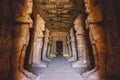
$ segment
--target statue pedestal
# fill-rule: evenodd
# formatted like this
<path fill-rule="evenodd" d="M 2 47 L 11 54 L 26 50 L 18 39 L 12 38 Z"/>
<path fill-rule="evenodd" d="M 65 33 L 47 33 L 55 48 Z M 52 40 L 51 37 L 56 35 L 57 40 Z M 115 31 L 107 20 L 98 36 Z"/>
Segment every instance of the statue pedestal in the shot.
<path fill-rule="evenodd" d="M 43 61 L 51 62 L 51 59 L 45 57 L 44 56 Z"/>
<path fill-rule="evenodd" d="M 79 60 L 77 61 L 72 63 L 72 67 L 77 68 L 84 67 L 88 67 L 87 63 L 88 62 L 84 61 L 83 62 Z"/>
<path fill-rule="evenodd" d="M 42 62 L 37 63 L 33 63 L 32 66 L 33 67 L 45 67 L 43 68 L 47 67 L 48 64 L 44 62 L 40 61 Z"/>
<path fill-rule="evenodd" d="M 73 56 L 74 57 L 72 57 L 69 59 L 67 60 L 71 62 L 73 61 L 76 61 L 77 59 L 77 58 Z"/>

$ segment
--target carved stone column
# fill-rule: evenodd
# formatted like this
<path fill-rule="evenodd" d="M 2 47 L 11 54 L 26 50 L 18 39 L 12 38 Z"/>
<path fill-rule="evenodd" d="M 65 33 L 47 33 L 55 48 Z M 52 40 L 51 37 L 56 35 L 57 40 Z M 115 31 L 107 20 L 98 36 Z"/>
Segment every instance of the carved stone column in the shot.
<path fill-rule="evenodd" d="M 68 61 L 76 61 L 77 59 L 77 53 L 76 49 L 75 38 L 74 29 L 72 28 L 71 27 L 70 34 L 71 40 L 70 38 L 71 44 L 72 52 L 72 56 L 69 60 L 68 58 Z"/>
<path fill-rule="evenodd" d="M 50 55 L 51 44 L 52 43 L 48 42 L 48 45 L 47 56 L 49 59 Z"/>
<path fill-rule="evenodd" d="M 51 40 L 50 31 L 49 33 L 49 40 L 48 45 L 47 56 L 49 58 L 51 58 L 50 54 L 51 52 Z"/>
<path fill-rule="evenodd" d="M 43 61 L 47 61 L 49 62 L 52 61 L 48 58 L 47 57 L 47 52 L 49 40 L 49 30 L 46 28 L 44 41 L 43 53 L 42 57 Z"/>
<path fill-rule="evenodd" d="M 86 76 L 88 79 L 99 80 L 105 79 L 107 74 L 106 67 L 107 67 L 106 64 L 107 64 L 106 61 L 107 57 L 106 59 L 107 55 L 106 46 L 105 38 L 106 40 L 105 27 L 103 23 L 102 24 L 103 18 L 103 5 L 98 3 L 99 4 L 95 4 L 94 1 L 90 0 L 92 1 L 88 0 L 85 0 L 86 11 L 88 14 L 87 22 L 88 26 L 89 32 L 90 37 L 93 50 L 94 57 L 95 63 L 95 68 L 90 71 L 87 72 L 83 74 L 85 78 Z"/>
<path fill-rule="evenodd" d="M 42 53 L 43 43 L 43 39 L 44 35 L 43 32 L 45 29 L 45 25 L 44 27 L 45 22 L 43 20 L 40 16 L 41 15 L 37 15 L 36 26 L 35 25 L 34 39 L 33 50 L 33 54 L 32 58 L 33 56 L 32 62 L 32 66 L 43 67 L 47 67 L 47 63 L 43 62 L 42 61 L 41 57 Z"/>
<path fill-rule="evenodd" d="M 67 41 L 67 37 L 66 35 L 63 39 L 63 57 L 68 58 L 69 57 L 68 50 Z"/>
<path fill-rule="evenodd" d="M 77 44 L 78 58 L 79 60 L 78 61 L 73 63 L 72 66 L 73 67 L 87 67 L 87 56 L 86 51 L 87 53 L 86 48 L 87 50 L 86 46 L 87 47 L 85 43 L 86 42 L 85 37 L 84 27 L 83 23 L 84 25 L 83 20 L 84 22 L 83 18 L 84 19 L 82 14 L 80 14 L 78 18 L 77 18 L 74 23 L 75 27 L 74 25 L 76 32 L 76 36 Z"/>
<path fill-rule="evenodd" d="M 14 15 L 14 19 L 13 34 L 13 44 L 12 59 L 11 57 L 12 62 L 13 74 L 13 79 L 11 80 L 35 80 L 36 78 L 37 77 L 33 74 L 24 69 L 24 63 L 26 51 L 27 46 L 29 42 L 29 28 L 33 27 L 32 26 L 32 19 L 31 19 L 29 14 L 31 14 L 32 10 L 32 0 L 23 0 L 22 2 L 18 1 L 13 2 L 12 9 L 13 7 Z"/>
<path fill-rule="evenodd" d="M 72 57 L 72 54 L 70 41 L 70 36 L 68 34 L 67 38 L 67 42 L 68 48 L 69 58 Z"/>
<path fill-rule="evenodd" d="M 51 36 L 51 48 L 50 57 L 52 58 L 56 57 L 56 42 L 55 37 Z"/>

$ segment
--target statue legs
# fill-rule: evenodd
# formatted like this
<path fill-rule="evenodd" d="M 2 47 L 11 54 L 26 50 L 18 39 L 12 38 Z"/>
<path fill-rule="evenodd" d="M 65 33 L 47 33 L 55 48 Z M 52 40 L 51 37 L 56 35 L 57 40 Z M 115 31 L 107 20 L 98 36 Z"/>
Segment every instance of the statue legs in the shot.
<path fill-rule="evenodd" d="M 41 42 L 36 42 L 34 43 L 33 54 L 32 66 L 37 67 L 47 67 L 47 63 L 43 62 L 41 59 L 42 43 L 44 43 L 42 41 L 42 37 L 40 41 Z"/>
<path fill-rule="evenodd" d="M 90 24 L 90 34 L 91 32 L 90 36 L 92 37 L 92 41 L 94 42 L 90 42 L 95 45 L 92 45 L 93 49 L 94 52 L 92 53 L 94 54 L 95 66 L 92 70 L 85 73 L 83 75 L 89 79 L 98 80 L 100 80 L 106 78 L 106 71 L 107 73 L 106 69 L 107 71 L 106 66 L 106 61 L 107 57 L 106 59 L 107 56 L 105 42 L 105 32 L 101 25 L 95 24 Z"/>
<path fill-rule="evenodd" d="M 24 62 L 26 50 L 28 42 L 29 38 L 28 40 L 29 36 L 29 24 L 16 24 L 13 31 L 14 32 L 13 35 L 14 36 L 13 39 L 13 48 L 12 59 L 11 57 L 12 61 L 12 67 L 14 71 L 13 72 L 13 80 L 35 80 L 37 76 L 36 76 L 32 73 L 27 71 L 27 70 L 24 69 Z"/>

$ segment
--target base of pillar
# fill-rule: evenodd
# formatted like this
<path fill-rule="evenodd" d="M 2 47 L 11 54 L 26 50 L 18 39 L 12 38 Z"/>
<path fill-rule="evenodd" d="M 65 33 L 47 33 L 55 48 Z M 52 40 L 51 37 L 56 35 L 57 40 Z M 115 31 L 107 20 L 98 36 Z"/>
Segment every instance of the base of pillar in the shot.
<path fill-rule="evenodd" d="M 87 78 L 89 74 L 93 73 L 98 70 L 98 67 L 97 67 L 93 68 L 93 69 L 82 74 L 83 77 L 86 78 Z"/>
<path fill-rule="evenodd" d="M 27 70 L 23 70 L 21 71 L 17 70 L 15 73 L 13 80 L 36 80 L 37 76 L 36 76 L 30 72 L 26 71 Z"/>
<path fill-rule="evenodd" d="M 36 80 L 37 76 L 32 73 L 33 72 L 29 72 L 26 70 L 22 70 L 22 72 L 32 80 Z"/>
<path fill-rule="evenodd" d="M 47 58 L 43 58 L 43 61 L 51 62 L 52 60 Z"/>
<path fill-rule="evenodd" d="M 107 79 L 107 75 L 104 71 L 103 73 L 102 70 L 98 70 L 100 69 L 97 70 L 92 73 L 88 74 L 85 78 L 88 80 L 109 80 Z"/>
<path fill-rule="evenodd" d="M 71 58 L 67 60 L 71 62 L 73 61 L 76 61 L 78 59 L 75 57 L 71 57 Z"/>
<path fill-rule="evenodd" d="M 67 53 L 63 53 L 63 57 L 68 58 L 69 56 L 69 54 Z"/>
<path fill-rule="evenodd" d="M 55 58 L 56 57 L 56 53 L 50 53 L 50 55 L 48 55 L 52 58 Z"/>
<path fill-rule="evenodd" d="M 24 75 L 24 74 L 19 71 L 20 72 L 17 72 L 14 80 L 32 80 L 30 79 Z M 18 75 L 17 76 L 17 74 L 18 74 Z"/>
<path fill-rule="evenodd" d="M 82 62 L 79 60 L 77 61 L 72 63 L 72 67 L 76 68 L 87 67 L 87 63 Z"/>
<path fill-rule="evenodd" d="M 93 69 L 82 74 L 83 77 L 86 78 L 88 77 L 88 75 L 94 72 L 99 68 L 97 67 L 93 68 Z"/>
<path fill-rule="evenodd" d="M 47 67 L 47 63 L 43 62 L 39 62 L 41 63 L 34 63 L 33 62 L 32 67 L 45 67 L 43 68 Z"/>

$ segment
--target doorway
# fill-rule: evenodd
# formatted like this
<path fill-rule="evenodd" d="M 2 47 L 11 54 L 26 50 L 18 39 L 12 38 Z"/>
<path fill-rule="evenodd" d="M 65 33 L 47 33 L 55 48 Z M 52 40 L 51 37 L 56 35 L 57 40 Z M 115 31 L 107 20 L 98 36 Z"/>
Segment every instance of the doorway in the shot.
<path fill-rule="evenodd" d="M 63 52 L 63 41 L 56 41 L 56 52 L 59 54 Z"/>

